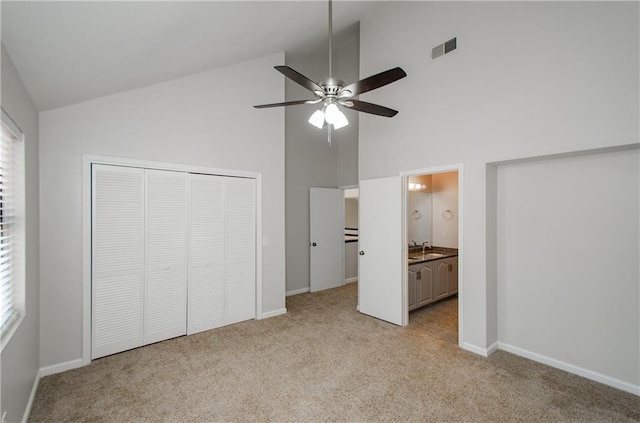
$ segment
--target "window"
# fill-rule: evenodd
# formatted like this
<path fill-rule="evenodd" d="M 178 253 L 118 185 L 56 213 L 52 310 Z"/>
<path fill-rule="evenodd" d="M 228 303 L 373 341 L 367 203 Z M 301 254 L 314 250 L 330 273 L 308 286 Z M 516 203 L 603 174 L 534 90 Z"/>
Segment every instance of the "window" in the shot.
<path fill-rule="evenodd" d="M 24 199 L 23 191 L 24 175 L 24 165 L 23 136 L 11 119 L 3 112 L 1 124 L 0 151 L 0 318 L 0 331 L 2 338 L 2 347 L 4 347 L 24 315 L 24 299 L 25 295 L 24 276 Z"/>

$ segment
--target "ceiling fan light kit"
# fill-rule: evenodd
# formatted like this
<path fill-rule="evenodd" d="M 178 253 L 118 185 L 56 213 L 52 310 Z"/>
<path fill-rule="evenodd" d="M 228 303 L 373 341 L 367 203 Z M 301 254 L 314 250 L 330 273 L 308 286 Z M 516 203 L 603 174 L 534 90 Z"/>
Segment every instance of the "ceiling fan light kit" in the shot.
<path fill-rule="evenodd" d="M 308 121 L 311 124 L 319 129 L 323 128 L 325 124 L 325 117 L 324 113 L 320 110 L 316 110 L 311 116 Z"/>
<path fill-rule="evenodd" d="M 326 123 L 334 125 L 335 129 L 340 129 L 335 126 L 342 127 L 348 125 L 348 121 L 347 121 L 346 117 L 342 111 L 341 112 L 335 102 L 333 102 L 328 104 L 325 108 L 324 112 Z"/>
<path fill-rule="evenodd" d="M 406 73 L 399 67 L 394 68 L 369 77 L 346 86 L 342 80 L 332 77 L 332 0 L 329 1 L 329 77 L 323 81 L 316 83 L 288 66 L 275 66 L 275 68 L 285 76 L 313 93 L 316 98 L 308 100 L 301 100 L 253 106 L 257 108 L 266 108 L 306 104 L 317 104 L 322 103 L 322 108 L 314 112 L 308 120 L 312 125 L 320 129 L 327 125 L 329 145 L 331 143 L 331 127 L 336 130 L 348 125 L 348 120 L 339 106 L 345 107 L 361 112 L 387 117 L 394 117 L 399 111 L 379 105 L 354 99 L 358 95 L 381 87 L 406 77 Z"/>

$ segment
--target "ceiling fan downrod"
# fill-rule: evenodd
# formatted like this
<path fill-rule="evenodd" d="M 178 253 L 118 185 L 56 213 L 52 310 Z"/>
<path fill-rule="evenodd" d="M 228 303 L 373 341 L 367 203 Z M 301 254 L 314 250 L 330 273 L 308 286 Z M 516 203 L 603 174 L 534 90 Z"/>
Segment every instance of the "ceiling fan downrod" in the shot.
<path fill-rule="evenodd" d="M 328 65 L 329 75 L 329 79 L 332 79 L 333 74 L 332 71 L 332 40 L 333 36 L 332 27 L 332 0 L 328 0 L 328 12 L 329 16 L 328 20 L 329 40 L 329 61 Z"/>

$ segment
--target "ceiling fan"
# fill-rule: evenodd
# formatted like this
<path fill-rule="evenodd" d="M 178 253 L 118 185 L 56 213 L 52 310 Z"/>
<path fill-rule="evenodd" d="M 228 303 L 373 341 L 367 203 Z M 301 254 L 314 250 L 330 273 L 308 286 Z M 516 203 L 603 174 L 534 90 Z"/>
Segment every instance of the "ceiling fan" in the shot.
<path fill-rule="evenodd" d="M 348 121 L 339 106 L 349 108 L 357 111 L 385 117 L 394 117 L 399 111 L 379 105 L 355 99 L 353 97 L 389 84 L 407 76 L 404 70 L 398 67 L 385 71 L 348 85 L 341 80 L 332 76 L 332 0 L 328 1 L 329 16 L 329 78 L 316 83 L 288 66 L 275 66 L 275 68 L 285 76 L 313 93 L 315 97 L 314 99 L 293 101 L 253 106 L 257 109 L 306 104 L 321 104 L 323 109 L 315 110 L 308 122 L 320 129 L 326 125 L 328 129 L 328 140 L 331 144 L 331 127 L 338 129 L 348 125 Z"/>

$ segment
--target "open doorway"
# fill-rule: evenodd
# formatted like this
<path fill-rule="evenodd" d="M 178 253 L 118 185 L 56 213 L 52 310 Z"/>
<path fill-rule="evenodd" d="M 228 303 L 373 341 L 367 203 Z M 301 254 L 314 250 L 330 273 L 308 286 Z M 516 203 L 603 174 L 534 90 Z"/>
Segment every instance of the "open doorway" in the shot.
<path fill-rule="evenodd" d="M 358 205 L 359 192 L 358 188 L 349 188 L 344 190 L 344 231 L 345 235 L 344 260 L 344 283 L 355 283 L 358 279 Z"/>
<path fill-rule="evenodd" d="M 407 204 L 408 178 L 414 176 L 457 171 L 457 190 L 458 199 L 456 209 L 444 214 L 443 220 L 457 217 L 456 237 L 459 251 L 464 251 L 461 231 L 463 215 L 462 211 L 463 187 L 461 183 L 463 179 L 463 164 L 458 164 L 434 168 L 404 171 L 397 176 L 360 180 L 359 189 L 359 229 L 358 310 L 362 313 L 399 326 L 409 325 L 408 294 L 408 244 L 410 240 L 407 236 Z M 451 272 L 458 271 L 458 291 L 459 295 L 458 310 L 458 346 L 463 338 L 463 272 L 463 255 L 458 253 L 458 266 L 451 266 Z M 420 254 L 423 247 L 420 243 Z M 438 270 L 443 273 L 444 268 Z M 441 211 L 435 210 L 442 215 Z"/>
<path fill-rule="evenodd" d="M 405 178 L 406 190 L 405 204 L 407 275 L 407 304 L 409 324 L 417 320 L 428 319 L 430 325 L 437 326 L 454 344 L 458 339 L 458 316 L 459 304 L 458 300 L 459 238 L 459 215 L 460 205 L 459 174 L 458 170 L 409 175 Z"/>
<path fill-rule="evenodd" d="M 330 188 L 310 187 L 310 240 L 309 244 L 310 258 L 310 292 L 315 292 L 342 286 L 348 283 L 358 282 L 358 203 L 359 193 L 358 188 Z"/>

